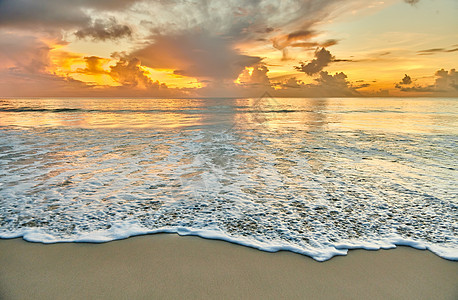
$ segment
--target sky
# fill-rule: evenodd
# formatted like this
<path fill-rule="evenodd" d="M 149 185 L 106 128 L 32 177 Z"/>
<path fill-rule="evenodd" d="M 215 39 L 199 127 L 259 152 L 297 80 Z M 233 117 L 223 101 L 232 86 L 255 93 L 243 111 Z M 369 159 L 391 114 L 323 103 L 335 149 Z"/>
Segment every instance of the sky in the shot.
<path fill-rule="evenodd" d="M 357 0 L 201 0 L 158 0 L 154 1 L 102 0 L 0 0 L 0 97 L 257 97 L 266 92 L 277 97 L 409 97 L 415 96 L 458 97 L 458 0 L 393 0 L 379 1 Z"/>

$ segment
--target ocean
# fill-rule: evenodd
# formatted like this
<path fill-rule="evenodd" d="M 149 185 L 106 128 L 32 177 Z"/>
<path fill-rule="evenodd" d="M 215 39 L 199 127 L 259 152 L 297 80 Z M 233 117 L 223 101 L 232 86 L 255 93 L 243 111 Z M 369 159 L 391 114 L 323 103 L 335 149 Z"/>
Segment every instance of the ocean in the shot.
<path fill-rule="evenodd" d="M 0 98 L 0 238 L 21 238 L 33 242 L 105 242 L 143 234 L 166 232 L 223 240 L 272 252 L 283 250 L 301 253 L 321 262 L 356 248 L 376 250 L 405 245 L 420 249 L 427 249 L 446 259 L 458 260 L 458 144 L 458 98 L 275 98 L 266 94 L 259 98 L 158 99 L 58 98 Z"/>

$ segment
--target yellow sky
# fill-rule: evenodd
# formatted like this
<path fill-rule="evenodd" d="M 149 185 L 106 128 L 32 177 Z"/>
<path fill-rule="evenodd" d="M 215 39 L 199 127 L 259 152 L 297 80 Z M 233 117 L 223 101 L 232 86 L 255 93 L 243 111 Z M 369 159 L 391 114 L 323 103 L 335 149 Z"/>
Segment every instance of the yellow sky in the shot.
<path fill-rule="evenodd" d="M 400 1 L 329 0 L 325 1 L 302 0 L 246 2 L 240 1 L 214 1 L 205 5 L 198 1 L 182 1 L 163 3 L 152 1 L 117 1 L 95 4 L 87 0 L 77 4 L 63 4 L 55 0 L 43 0 L 40 7 L 15 7 L 13 2 L 0 3 L 0 52 L 0 96 L 31 95 L 46 95 L 46 90 L 61 95 L 73 94 L 104 96 L 116 95 L 189 96 L 244 96 L 270 91 L 277 92 L 279 96 L 458 96 L 458 78 L 454 69 L 458 60 L 458 2 L 451 0 Z M 32 16 L 20 12 L 29 9 L 49 9 L 53 7 L 59 11 L 47 10 Z M 22 83 L 28 83 L 26 88 L 16 89 Z"/>

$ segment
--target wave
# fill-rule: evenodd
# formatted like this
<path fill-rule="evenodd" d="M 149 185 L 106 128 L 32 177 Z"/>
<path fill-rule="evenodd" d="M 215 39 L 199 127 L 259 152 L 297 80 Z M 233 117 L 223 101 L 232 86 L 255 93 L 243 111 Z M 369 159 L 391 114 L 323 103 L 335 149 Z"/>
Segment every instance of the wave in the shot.
<path fill-rule="evenodd" d="M 445 123 L 446 134 L 425 134 L 420 130 L 403 132 L 407 120 L 412 127 L 418 123 L 418 116 L 408 113 L 402 118 L 391 118 L 391 127 L 345 127 L 348 123 L 336 128 L 307 126 L 323 119 L 323 124 L 334 122 L 335 116 L 344 112 L 342 107 L 277 105 L 253 106 L 213 106 L 200 101 L 198 105 L 124 104 L 107 105 L 60 103 L 44 106 L 34 103 L 19 102 L 12 105 L 0 105 L 0 178 L 0 238 L 22 238 L 28 241 L 46 243 L 69 242 L 106 242 L 138 235 L 165 232 L 222 240 L 271 252 L 285 250 L 300 253 L 321 261 L 357 248 L 376 250 L 405 245 L 420 249 L 427 249 L 446 259 L 458 260 L 458 240 L 455 231 L 457 204 L 456 163 L 454 154 L 456 139 L 450 123 Z M 86 113 L 90 124 L 114 124 L 132 117 L 132 124 L 155 122 L 151 129 L 80 130 L 79 126 L 56 126 L 51 129 L 15 130 L 17 123 L 10 125 L 1 118 L 7 114 L 16 114 L 38 120 L 44 115 L 72 120 Z M 193 114 L 216 115 L 208 120 L 202 117 L 202 124 L 212 126 L 195 126 L 185 130 L 162 130 L 161 122 L 192 124 Z M 304 126 L 258 126 L 263 120 L 287 118 L 297 122 L 304 115 Z M 162 118 L 161 114 L 183 114 L 184 118 Z M 233 118 L 234 114 L 254 114 L 254 118 Z M 396 108 L 388 105 L 381 112 L 392 112 Z M 437 124 L 425 122 L 425 128 L 434 129 Z M 321 118 L 308 118 L 307 114 L 323 114 Z M 109 118 L 112 113 L 121 118 Z"/>
<path fill-rule="evenodd" d="M 103 243 L 142 235 L 164 233 L 173 233 L 183 236 L 196 236 L 207 239 L 220 240 L 264 251 L 273 253 L 281 251 L 287 251 L 311 257 L 315 260 L 321 262 L 326 261 L 336 256 L 346 256 L 349 250 L 359 249 L 370 250 L 393 249 L 399 246 L 408 246 L 420 250 L 428 250 L 442 258 L 453 261 L 458 261 L 458 251 L 454 248 L 450 248 L 411 239 L 407 239 L 397 235 L 394 235 L 378 240 L 338 242 L 322 247 L 303 247 L 278 241 L 267 242 L 258 240 L 245 236 L 234 237 L 222 231 L 190 228 L 186 227 L 168 227 L 156 229 L 149 229 L 139 225 L 126 222 L 127 223 L 114 225 L 110 229 L 91 232 L 82 234 L 72 238 L 59 238 L 37 228 L 26 228 L 16 232 L 0 233 L 0 238 L 6 239 L 22 237 L 25 241 L 42 243 L 47 244 L 67 242 L 84 243 Z"/>
<path fill-rule="evenodd" d="M 0 112 L 57 112 L 55 113 L 64 112 L 81 112 L 85 110 L 73 108 L 60 108 L 50 109 L 44 108 L 24 107 L 19 107 L 17 108 L 0 108 Z"/>
<path fill-rule="evenodd" d="M 111 110 L 103 109 L 92 109 L 70 108 L 47 108 L 25 107 L 19 107 L 15 108 L 0 108 L 0 112 L 33 112 L 56 113 L 79 113 L 77 112 L 86 113 L 211 113 L 226 113 L 228 112 L 221 110 L 222 111 L 206 109 L 205 110 L 199 109 L 181 108 L 183 109 L 115 109 Z M 254 110 L 236 110 L 233 112 L 238 113 L 291 113 L 308 112 L 312 113 L 315 111 L 309 110 L 285 109 L 264 110 L 266 109 L 259 108 Z"/>

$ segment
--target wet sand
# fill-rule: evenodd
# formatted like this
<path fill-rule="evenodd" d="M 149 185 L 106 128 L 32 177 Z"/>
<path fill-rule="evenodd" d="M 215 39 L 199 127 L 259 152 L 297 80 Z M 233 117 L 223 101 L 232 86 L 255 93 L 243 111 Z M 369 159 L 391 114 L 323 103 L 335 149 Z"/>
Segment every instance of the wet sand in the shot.
<path fill-rule="evenodd" d="M 169 233 L 136 237 L 102 244 L 68 243 L 46 245 L 26 242 L 20 239 L 0 240 L 0 299 L 178 299 L 229 299 L 250 298 L 277 299 L 281 298 L 308 299 L 458 299 L 458 262 L 447 261 L 429 252 L 402 247 L 396 249 L 375 251 L 353 250 L 346 256 L 335 257 L 328 261 L 320 263 L 308 257 L 288 252 L 269 253 L 221 241 L 207 240 L 196 237 L 180 237 Z"/>

